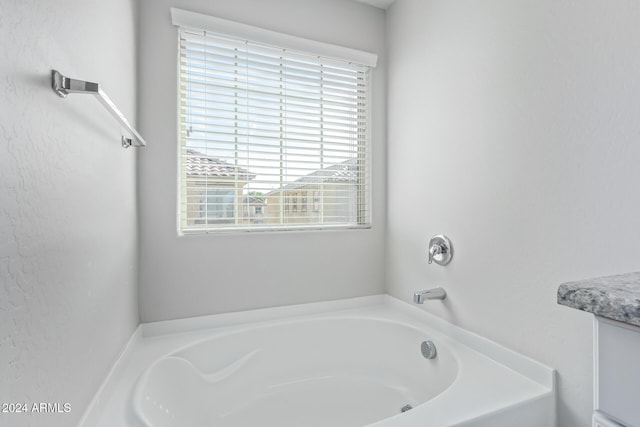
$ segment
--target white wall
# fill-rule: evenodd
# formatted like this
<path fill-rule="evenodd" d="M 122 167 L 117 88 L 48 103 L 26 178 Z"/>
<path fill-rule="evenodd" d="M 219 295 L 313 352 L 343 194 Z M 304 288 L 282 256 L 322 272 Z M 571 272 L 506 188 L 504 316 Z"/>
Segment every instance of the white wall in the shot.
<path fill-rule="evenodd" d="M 215 2 L 199 0 L 141 0 L 140 16 L 140 128 L 149 143 L 139 161 L 141 230 L 140 273 L 140 308 L 142 321 L 150 321 L 382 293 L 384 288 L 385 160 L 385 11 L 350 1 L 337 0 L 240 0 Z M 373 148 L 374 186 L 373 209 L 374 227 L 370 230 L 323 232 L 253 233 L 178 237 L 176 227 L 177 167 L 177 29 L 171 23 L 169 7 L 177 7 L 303 37 L 378 53 L 380 61 L 373 78 Z"/>
<path fill-rule="evenodd" d="M 120 127 L 94 98 L 84 95 L 73 95 L 63 101 L 50 89 L 50 70 L 54 67 L 71 76 L 100 82 L 128 118 L 135 119 L 135 31 L 136 9 L 134 0 L 58 0 L 54 2 L 33 0 L 0 0 L 0 402 L 48 403 L 71 404 L 71 413 L 0 415 L 0 425 L 14 427 L 27 426 L 65 427 L 75 425 L 117 356 L 137 325 L 137 252 L 135 151 L 120 148 Z"/>
<path fill-rule="evenodd" d="M 592 402 L 592 327 L 590 315 L 555 304 L 557 287 L 562 281 L 640 270 L 640 77 L 640 7 L 637 1 L 499 0 L 397 0 L 389 12 L 388 198 L 387 271 L 388 292 L 408 302 L 414 291 L 442 284 L 450 295 L 445 302 L 427 302 L 424 309 L 541 361 L 559 370 L 559 427 L 588 426 Z M 449 267 L 426 264 L 427 238 L 436 233 L 445 233 L 452 239 L 456 253 Z"/>

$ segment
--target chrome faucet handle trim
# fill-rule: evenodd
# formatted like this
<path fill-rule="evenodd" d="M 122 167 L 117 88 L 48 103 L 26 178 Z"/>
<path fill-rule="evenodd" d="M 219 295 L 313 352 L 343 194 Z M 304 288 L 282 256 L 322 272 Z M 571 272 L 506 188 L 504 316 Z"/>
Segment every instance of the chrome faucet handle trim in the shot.
<path fill-rule="evenodd" d="M 443 246 L 439 244 L 434 244 L 429 247 L 428 263 L 430 264 L 433 262 L 434 256 L 439 255 L 443 253 L 443 251 L 446 251 L 446 248 L 443 248 Z"/>
<path fill-rule="evenodd" d="M 428 249 L 428 263 L 430 264 L 434 262 L 439 265 L 444 265 L 448 264 L 451 260 L 453 255 L 453 248 L 450 239 L 444 235 L 440 234 L 439 235 L 435 235 L 430 239 Z"/>

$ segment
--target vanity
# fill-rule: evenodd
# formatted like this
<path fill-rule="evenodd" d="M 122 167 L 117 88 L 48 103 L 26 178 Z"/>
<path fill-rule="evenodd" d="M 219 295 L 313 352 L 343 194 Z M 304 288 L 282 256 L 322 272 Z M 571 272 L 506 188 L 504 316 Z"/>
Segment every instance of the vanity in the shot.
<path fill-rule="evenodd" d="M 594 404 L 593 427 L 640 427 L 640 272 L 563 283 L 559 286 L 557 299 L 559 304 L 594 314 Z"/>

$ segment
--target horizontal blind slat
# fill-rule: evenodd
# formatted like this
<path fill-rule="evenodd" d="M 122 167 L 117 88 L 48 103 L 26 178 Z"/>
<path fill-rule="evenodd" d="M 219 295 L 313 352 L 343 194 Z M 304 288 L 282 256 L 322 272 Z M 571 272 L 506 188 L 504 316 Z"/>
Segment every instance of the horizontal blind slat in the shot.
<path fill-rule="evenodd" d="M 365 72 L 369 67 L 356 62 L 334 61 L 327 58 L 320 59 L 316 56 L 293 51 L 281 48 L 267 47 L 249 43 L 247 41 L 243 41 L 218 38 L 208 35 L 181 37 L 180 41 L 181 53 L 193 51 L 226 54 L 230 56 L 239 55 L 250 55 L 262 61 L 267 62 L 280 58 L 284 56 L 291 62 L 296 64 L 301 67 L 307 67 L 320 66 L 333 72 L 343 72 L 344 70 Z"/>
<path fill-rule="evenodd" d="M 214 113 L 222 117 L 237 116 L 238 118 L 247 117 L 243 120 L 248 120 L 248 116 L 255 116 L 279 118 L 283 120 L 289 118 L 293 120 L 302 119 L 311 119 L 334 122 L 338 123 L 351 122 L 355 120 L 362 121 L 366 120 L 366 111 L 358 111 L 357 116 L 347 112 L 328 109 L 324 109 L 320 118 L 317 109 L 310 108 L 299 108 L 290 105 L 282 110 L 252 106 L 251 111 L 247 111 L 243 106 L 230 103 L 218 102 L 210 101 L 206 108 L 184 105 L 181 106 L 183 119 L 203 117 L 208 118 L 217 118 Z"/>
<path fill-rule="evenodd" d="M 211 107 L 202 114 L 189 108 L 185 105 L 181 106 L 181 118 L 184 122 L 189 119 L 193 120 L 197 118 L 208 118 L 214 120 L 219 118 L 238 117 L 237 119 L 248 120 L 248 113 L 244 112 L 234 111 L 223 108 L 233 104 L 220 104 L 220 108 L 213 108 Z M 294 121 L 305 120 L 310 123 L 312 122 L 347 123 L 353 122 L 353 116 L 349 115 L 323 114 L 320 119 L 317 113 L 306 111 L 297 110 L 295 111 L 287 111 L 286 118 Z M 253 108 L 250 114 L 251 118 L 255 117 L 267 119 L 270 118 L 280 118 L 284 120 L 285 116 L 280 114 L 277 110 L 263 109 Z M 366 115 L 359 112 L 357 117 L 358 121 L 366 120 Z"/>
<path fill-rule="evenodd" d="M 356 89 L 339 91 L 326 86 L 322 81 L 320 85 L 316 85 L 307 90 L 299 89 L 289 84 L 285 85 L 278 81 L 278 85 L 270 84 L 269 81 L 262 80 L 249 82 L 247 81 L 235 81 L 230 79 L 212 78 L 205 80 L 192 79 L 187 75 L 181 86 L 181 90 L 188 90 L 191 96 L 224 95 L 238 97 L 252 95 L 257 96 L 261 95 L 266 96 L 286 96 L 304 100 L 313 100 L 317 102 L 320 100 L 341 104 L 347 104 L 352 105 L 363 94 Z M 231 74 L 220 73 L 219 77 L 223 76 L 234 77 Z"/>
<path fill-rule="evenodd" d="M 310 74 L 325 73 L 329 78 L 336 77 L 348 77 L 349 81 L 355 75 L 364 75 L 367 69 L 360 67 L 348 67 L 340 68 L 328 66 L 315 60 L 315 58 L 310 61 L 298 61 L 294 59 L 288 53 L 284 53 L 274 56 L 264 56 L 233 49 L 226 50 L 222 49 L 204 49 L 192 46 L 183 43 L 180 55 L 180 59 L 182 63 L 200 64 L 207 62 L 230 65 L 234 64 L 244 68 L 251 66 L 255 69 L 261 69 L 268 70 L 271 68 L 286 66 L 293 74 Z"/>
<path fill-rule="evenodd" d="M 255 68 L 249 69 L 246 67 L 251 64 L 230 64 L 218 63 L 214 61 L 201 61 L 201 63 L 192 62 L 189 58 L 183 58 L 186 60 L 181 62 L 181 69 L 185 74 L 185 78 L 189 77 L 193 79 L 203 79 L 214 76 L 218 73 L 224 73 L 232 76 L 239 81 L 254 80 L 262 80 L 266 81 L 279 82 L 286 78 L 289 85 L 298 85 L 302 87 L 309 86 L 317 86 L 322 83 L 329 88 L 352 90 L 361 86 L 364 82 L 362 77 L 358 73 L 341 75 L 331 74 L 320 71 L 316 73 L 306 73 L 290 68 L 285 64 L 280 64 L 276 67 L 268 69 Z"/>
<path fill-rule="evenodd" d="M 323 120 L 317 119 L 296 118 L 288 116 L 284 117 L 275 115 L 264 115 L 251 112 L 250 114 L 218 115 L 198 115 L 198 117 L 206 120 L 194 120 L 193 116 L 189 122 L 192 126 L 206 127 L 207 126 L 234 126 L 240 130 L 248 129 L 254 127 L 258 129 L 265 128 L 279 128 L 286 125 L 286 129 L 295 132 L 304 133 L 308 131 L 325 131 L 332 132 L 338 135 L 360 133 L 357 129 L 357 124 L 355 120 Z M 184 119 L 187 120 L 186 111 L 184 111 L 185 115 Z"/>

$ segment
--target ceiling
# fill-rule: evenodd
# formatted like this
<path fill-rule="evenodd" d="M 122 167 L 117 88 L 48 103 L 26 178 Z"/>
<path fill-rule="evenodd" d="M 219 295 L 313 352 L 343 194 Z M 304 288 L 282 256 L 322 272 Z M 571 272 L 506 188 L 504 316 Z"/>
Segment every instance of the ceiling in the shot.
<path fill-rule="evenodd" d="M 386 9 L 391 6 L 391 4 L 396 0 L 354 0 L 356 1 L 370 5 L 376 7 L 383 9 Z"/>

